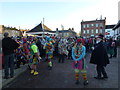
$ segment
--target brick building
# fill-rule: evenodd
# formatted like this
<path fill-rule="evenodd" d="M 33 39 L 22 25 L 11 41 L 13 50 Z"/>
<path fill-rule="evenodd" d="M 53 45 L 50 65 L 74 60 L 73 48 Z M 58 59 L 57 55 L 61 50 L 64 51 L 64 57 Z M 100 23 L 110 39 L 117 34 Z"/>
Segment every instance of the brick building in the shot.
<path fill-rule="evenodd" d="M 96 18 L 96 20 L 88 21 L 82 21 L 81 24 L 81 36 L 85 38 L 93 37 L 97 37 L 100 33 L 104 35 L 105 35 L 105 28 L 106 18 L 104 19 L 97 20 Z"/>

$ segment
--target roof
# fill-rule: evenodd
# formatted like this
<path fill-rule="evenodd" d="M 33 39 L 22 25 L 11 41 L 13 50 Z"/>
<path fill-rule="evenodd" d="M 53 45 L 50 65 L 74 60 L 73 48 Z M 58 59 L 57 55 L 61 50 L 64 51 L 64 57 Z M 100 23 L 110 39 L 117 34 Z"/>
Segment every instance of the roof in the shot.
<path fill-rule="evenodd" d="M 43 32 L 42 24 L 41 23 L 29 31 L 27 31 L 27 33 L 34 32 Z M 47 32 L 51 32 L 52 30 L 45 25 L 43 23 L 44 31 Z"/>
<path fill-rule="evenodd" d="M 46 30 L 53 31 L 45 25 L 43 24 L 44 29 Z"/>
<path fill-rule="evenodd" d="M 112 25 L 107 25 L 106 24 L 105 29 L 112 29 L 115 25 L 116 24 Z"/>
<path fill-rule="evenodd" d="M 92 20 L 90 21 L 83 21 L 80 23 L 87 23 L 98 22 L 102 22 L 106 20 Z"/>
<path fill-rule="evenodd" d="M 57 31 L 61 33 L 64 32 L 70 32 L 77 33 L 75 31 L 69 30 L 59 30 Z"/>
<path fill-rule="evenodd" d="M 120 27 L 120 19 L 117 24 L 117 25 L 114 26 L 113 30 L 118 29 L 116 28 Z"/>
<path fill-rule="evenodd" d="M 29 31 L 27 31 L 27 33 L 32 32 L 38 32 L 43 31 L 42 28 L 42 24 L 41 23 Z"/>

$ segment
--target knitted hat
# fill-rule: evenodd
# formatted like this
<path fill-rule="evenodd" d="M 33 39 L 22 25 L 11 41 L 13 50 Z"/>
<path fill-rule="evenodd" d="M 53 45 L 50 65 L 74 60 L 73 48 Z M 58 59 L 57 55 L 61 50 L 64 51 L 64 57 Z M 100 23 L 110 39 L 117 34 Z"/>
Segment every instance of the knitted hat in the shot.
<path fill-rule="evenodd" d="M 5 32 L 4 35 L 6 37 L 8 37 L 9 33 L 7 32 Z"/>
<path fill-rule="evenodd" d="M 81 40 L 82 39 L 77 39 L 76 43 L 82 43 Z"/>

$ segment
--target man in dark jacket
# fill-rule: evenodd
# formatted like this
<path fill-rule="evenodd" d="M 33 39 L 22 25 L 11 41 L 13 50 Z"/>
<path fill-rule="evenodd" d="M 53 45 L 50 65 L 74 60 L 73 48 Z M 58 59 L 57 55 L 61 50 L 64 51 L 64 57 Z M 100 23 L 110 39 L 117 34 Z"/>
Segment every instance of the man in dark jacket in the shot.
<path fill-rule="evenodd" d="M 4 33 L 4 38 L 2 40 L 2 48 L 4 56 L 4 66 L 5 74 L 4 79 L 8 79 L 9 77 L 9 66 L 10 68 L 10 78 L 14 77 L 14 50 L 18 48 L 19 46 L 19 44 L 14 40 L 7 36 L 9 36 L 9 33 L 7 32 Z"/>
<path fill-rule="evenodd" d="M 95 64 L 97 65 L 96 69 L 97 71 L 97 75 L 98 73 L 97 77 L 93 77 L 96 79 L 103 79 L 108 78 L 107 74 L 104 67 L 108 66 L 106 65 L 109 64 L 109 60 L 106 50 L 103 45 L 102 38 L 103 40 L 103 35 L 100 34 L 97 39 L 96 43 L 97 43 L 95 48 L 92 53 L 90 60 L 90 63 Z M 103 73 L 103 78 L 102 76 Z"/>

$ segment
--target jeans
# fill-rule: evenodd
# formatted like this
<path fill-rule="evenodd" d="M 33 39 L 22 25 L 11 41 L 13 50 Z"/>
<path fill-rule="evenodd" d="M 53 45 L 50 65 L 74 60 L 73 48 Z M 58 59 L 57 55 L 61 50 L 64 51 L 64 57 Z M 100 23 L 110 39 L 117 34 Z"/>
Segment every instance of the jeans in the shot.
<path fill-rule="evenodd" d="M 9 75 L 9 67 L 10 69 L 10 75 L 11 77 L 14 76 L 14 54 L 9 54 L 11 55 L 5 55 L 4 58 L 4 65 L 5 77 L 8 77 Z"/>

